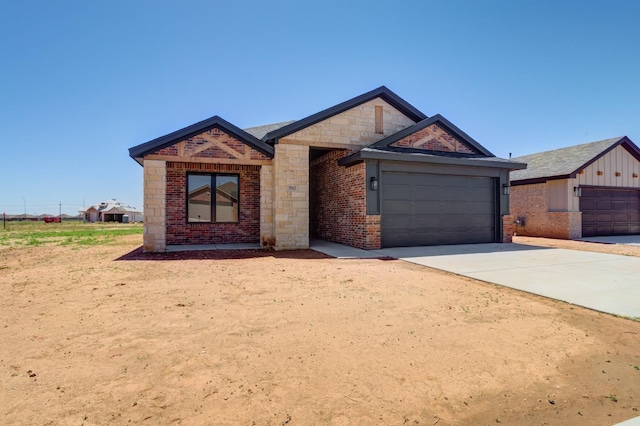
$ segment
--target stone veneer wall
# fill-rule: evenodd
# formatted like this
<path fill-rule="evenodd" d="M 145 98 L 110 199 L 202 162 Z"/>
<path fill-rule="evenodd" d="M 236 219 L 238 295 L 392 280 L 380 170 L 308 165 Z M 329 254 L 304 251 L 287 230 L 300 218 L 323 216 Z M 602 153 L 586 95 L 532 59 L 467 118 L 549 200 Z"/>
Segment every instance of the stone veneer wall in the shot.
<path fill-rule="evenodd" d="M 510 211 L 514 219 L 523 218 L 525 226 L 515 226 L 515 235 L 544 237 L 566 239 L 577 239 L 582 237 L 582 221 L 581 212 L 564 211 L 560 212 L 548 212 L 548 187 L 546 183 L 511 186 L 510 197 Z"/>
<path fill-rule="evenodd" d="M 260 166 L 214 164 L 210 163 L 195 163 L 167 162 L 166 175 L 166 243 L 173 245 L 244 243 L 254 243 L 259 241 L 260 237 Z M 213 173 L 217 172 L 239 174 L 239 201 L 240 207 L 238 223 L 188 223 L 186 218 L 187 180 L 187 172 Z"/>
<path fill-rule="evenodd" d="M 274 231 L 275 241 L 276 250 L 293 249 L 304 249 L 309 247 L 309 146 L 279 143 L 275 146 L 275 154 L 273 162 L 274 190 L 273 194 L 275 227 Z"/>
<path fill-rule="evenodd" d="M 345 150 L 336 150 L 328 153 L 312 162 L 310 168 L 312 209 L 310 222 L 313 229 L 312 235 L 318 238 L 364 249 L 373 249 L 380 248 L 380 216 L 366 215 L 366 170 L 365 163 L 356 164 L 350 167 L 342 167 L 337 164 L 337 160 L 351 153 Z"/>
<path fill-rule="evenodd" d="M 414 122 L 381 98 L 376 98 L 369 101 L 287 136 L 284 140 L 301 141 L 316 146 L 348 145 L 359 146 L 368 145 L 415 124 Z M 383 134 L 375 133 L 375 106 L 381 106 L 383 110 Z"/>
<path fill-rule="evenodd" d="M 164 252 L 166 249 L 165 206 L 166 200 L 166 189 L 165 185 L 166 175 L 166 162 L 157 160 L 144 160 L 143 177 L 144 175 L 144 213 L 143 250 L 146 252 Z"/>
<path fill-rule="evenodd" d="M 266 166 L 262 166 L 260 174 L 260 239 L 261 247 L 266 248 L 275 247 L 274 221 L 274 205 L 273 201 L 274 193 L 274 183 L 273 166 L 270 165 Z"/>

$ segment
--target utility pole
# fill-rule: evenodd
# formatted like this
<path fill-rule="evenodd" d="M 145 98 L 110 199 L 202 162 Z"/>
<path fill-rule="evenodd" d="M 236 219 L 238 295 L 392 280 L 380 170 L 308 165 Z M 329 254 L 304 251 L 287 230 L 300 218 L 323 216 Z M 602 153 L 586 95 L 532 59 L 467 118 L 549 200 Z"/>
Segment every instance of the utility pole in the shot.
<path fill-rule="evenodd" d="M 26 200 L 23 196 L 22 198 L 24 202 L 24 217 L 26 220 Z"/>
<path fill-rule="evenodd" d="M 59 216 L 61 219 L 61 208 L 62 204 L 60 200 L 59 205 Z"/>

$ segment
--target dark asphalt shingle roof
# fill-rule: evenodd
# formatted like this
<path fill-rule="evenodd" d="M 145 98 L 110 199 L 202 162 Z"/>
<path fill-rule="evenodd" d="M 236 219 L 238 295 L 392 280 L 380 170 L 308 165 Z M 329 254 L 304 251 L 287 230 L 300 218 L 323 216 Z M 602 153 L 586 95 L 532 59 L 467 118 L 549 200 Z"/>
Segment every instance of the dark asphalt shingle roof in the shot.
<path fill-rule="evenodd" d="M 515 161 L 527 164 L 527 169 L 514 171 L 510 173 L 510 178 L 511 182 L 534 179 L 556 177 L 568 177 L 577 172 L 611 149 L 621 141 L 625 137 L 618 137 L 544 152 L 543 152 L 512 158 Z"/>
<path fill-rule="evenodd" d="M 295 122 L 295 119 L 290 121 L 282 122 L 270 124 L 259 126 L 251 127 L 243 129 L 243 130 L 258 139 L 261 139 L 268 133 Z"/>

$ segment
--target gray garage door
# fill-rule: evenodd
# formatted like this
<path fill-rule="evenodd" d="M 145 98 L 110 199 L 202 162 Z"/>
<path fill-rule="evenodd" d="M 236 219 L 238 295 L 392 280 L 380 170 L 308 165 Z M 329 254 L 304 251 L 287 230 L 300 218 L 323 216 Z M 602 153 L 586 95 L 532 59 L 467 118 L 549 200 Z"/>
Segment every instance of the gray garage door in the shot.
<path fill-rule="evenodd" d="M 640 234 L 640 190 L 634 189 L 603 188 L 593 187 L 582 187 L 582 192 L 580 200 L 580 209 L 582 213 L 582 231 L 584 237 L 592 236 L 615 235 Z"/>
<path fill-rule="evenodd" d="M 408 173 L 386 172 L 382 174 L 381 185 L 382 208 L 381 213 L 382 247 L 459 244 L 496 242 L 496 186 L 494 178 Z"/>

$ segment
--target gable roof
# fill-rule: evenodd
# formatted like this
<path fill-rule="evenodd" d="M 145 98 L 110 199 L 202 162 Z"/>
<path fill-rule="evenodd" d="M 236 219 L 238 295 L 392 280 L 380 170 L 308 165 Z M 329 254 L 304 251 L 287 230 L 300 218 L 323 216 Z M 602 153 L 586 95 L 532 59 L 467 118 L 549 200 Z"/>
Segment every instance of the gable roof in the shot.
<path fill-rule="evenodd" d="M 430 118 L 427 118 L 411 126 L 385 138 L 371 145 L 370 148 L 385 148 L 396 142 L 421 130 L 433 124 L 437 123 L 449 133 L 457 137 L 470 147 L 483 155 L 487 157 L 496 157 L 493 154 L 468 135 L 445 118 L 438 113 Z"/>
<path fill-rule="evenodd" d="M 207 119 L 173 132 L 150 141 L 136 146 L 129 149 L 129 155 L 141 165 L 143 157 L 158 150 L 172 145 L 178 142 L 205 132 L 214 128 L 218 128 L 242 142 L 270 157 L 273 158 L 274 154 L 273 148 L 255 137 L 249 133 L 241 129 L 218 116 L 214 116 Z"/>
<path fill-rule="evenodd" d="M 250 134 L 259 139 L 261 139 L 268 133 L 295 122 L 295 120 L 288 121 L 258 126 L 251 127 L 243 129 L 246 132 Z"/>
<path fill-rule="evenodd" d="M 618 146 L 621 145 L 640 161 L 640 150 L 628 137 L 624 136 L 548 151 L 513 158 L 513 160 L 527 163 L 527 169 L 512 172 L 510 176 L 511 184 L 520 184 L 537 183 L 555 179 L 575 178 L 577 173 L 597 160 Z"/>
<path fill-rule="evenodd" d="M 414 121 L 419 121 L 424 120 L 427 116 L 390 90 L 385 85 L 319 112 L 268 133 L 261 139 L 266 142 L 274 143 L 280 138 L 284 137 L 327 119 L 364 103 L 379 97 L 394 107 L 399 111 Z"/>
<path fill-rule="evenodd" d="M 126 212 L 135 213 L 142 213 L 141 211 L 134 207 L 125 204 L 115 199 L 111 199 L 85 208 L 77 210 L 81 212 L 86 212 L 92 209 L 101 212 L 109 212 L 113 211 L 123 213 L 128 213 Z"/>

